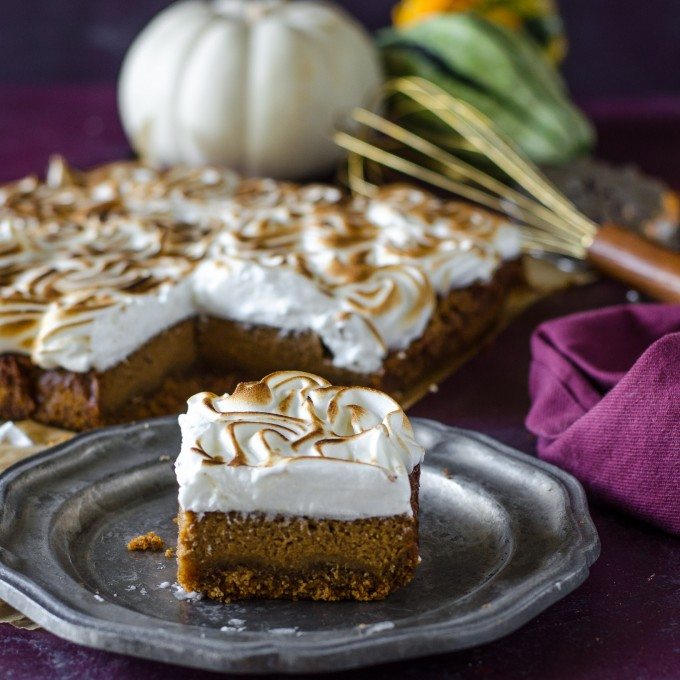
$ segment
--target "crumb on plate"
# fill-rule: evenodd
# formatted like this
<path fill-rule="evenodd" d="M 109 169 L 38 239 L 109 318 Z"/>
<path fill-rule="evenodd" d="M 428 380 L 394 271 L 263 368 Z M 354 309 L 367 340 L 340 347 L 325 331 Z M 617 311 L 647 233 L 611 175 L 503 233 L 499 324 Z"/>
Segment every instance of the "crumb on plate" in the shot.
<path fill-rule="evenodd" d="M 136 536 L 127 543 L 127 549 L 130 551 L 159 551 L 164 549 L 165 544 L 162 538 L 153 531 L 149 531 L 148 533 Z"/>

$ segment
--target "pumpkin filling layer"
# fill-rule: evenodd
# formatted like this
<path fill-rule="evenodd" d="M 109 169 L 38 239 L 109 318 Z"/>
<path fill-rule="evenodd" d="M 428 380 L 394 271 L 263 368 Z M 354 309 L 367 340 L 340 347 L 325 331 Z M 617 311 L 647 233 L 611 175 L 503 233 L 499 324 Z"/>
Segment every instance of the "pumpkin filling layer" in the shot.
<path fill-rule="evenodd" d="M 178 559 L 178 581 L 185 590 L 204 593 L 211 598 L 226 602 L 246 598 L 337 600 L 347 599 L 366 600 L 382 599 L 395 589 L 410 582 L 418 562 L 417 519 L 408 516 L 362 519 L 351 521 L 306 518 L 270 517 L 261 514 L 207 513 L 200 517 L 194 512 L 182 512 L 180 516 Z"/>

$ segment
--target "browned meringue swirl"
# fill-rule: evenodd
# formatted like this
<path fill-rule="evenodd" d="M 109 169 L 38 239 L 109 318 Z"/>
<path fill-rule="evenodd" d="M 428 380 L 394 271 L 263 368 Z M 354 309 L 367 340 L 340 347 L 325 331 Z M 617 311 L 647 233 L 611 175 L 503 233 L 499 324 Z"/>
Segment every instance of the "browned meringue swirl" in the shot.
<path fill-rule="evenodd" d="M 436 296 L 476 280 L 487 280 L 501 259 L 517 256 L 516 233 L 499 219 L 460 203 L 442 201 L 407 184 L 384 189 L 372 199 L 348 198 L 336 187 L 318 184 L 300 185 L 264 179 L 244 179 L 229 170 L 210 167 L 157 170 L 134 163 L 114 163 L 85 173 L 72 170 L 61 158 L 55 158 L 44 182 L 32 176 L 0 187 L 0 351 L 30 353 L 38 364 L 82 370 L 107 364 L 96 345 L 107 308 L 113 323 L 148 323 L 149 327 L 139 334 L 140 342 L 191 313 L 212 313 L 248 323 L 260 321 L 256 306 L 263 303 L 290 315 L 288 299 L 292 302 L 308 289 L 315 306 L 312 316 L 300 321 L 301 327 L 330 333 L 334 324 L 346 323 L 346 332 L 363 333 L 376 347 L 369 353 L 375 362 L 390 348 L 402 348 L 422 333 L 435 307 Z M 216 280 L 214 276 L 238 276 L 279 286 L 277 277 L 285 268 L 294 278 L 268 302 L 257 297 L 259 283 L 248 288 L 245 280 Z M 220 285 L 227 290 L 239 284 L 248 298 L 235 306 L 213 287 Z M 77 347 L 88 348 L 90 359 L 77 362 L 69 345 L 74 325 L 78 327 Z M 293 321 L 271 314 L 270 324 L 290 328 Z M 209 308 L 200 307 L 207 291 L 211 294 Z M 200 267 L 212 262 L 224 265 L 214 270 Z M 141 308 L 143 298 L 150 311 L 145 315 Z M 25 322 L 21 318 L 21 304 L 25 306 Z"/>
<path fill-rule="evenodd" d="M 191 443 L 192 449 L 208 465 L 222 464 L 230 466 L 269 467 L 281 462 L 317 458 L 330 458 L 379 466 L 393 474 L 399 470 L 410 472 L 417 463 L 413 458 L 422 455 L 422 449 L 414 441 L 410 423 L 397 403 L 384 393 L 369 388 L 351 387 L 337 387 L 316 375 L 293 371 L 281 371 L 269 375 L 259 381 L 239 384 L 231 395 L 218 396 L 211 393 L 199 393 L 190 399 L 188 414 L 182 418 L 185 425 L 195 421 L 210 423 L 201 427 L 203 433 Z"/>

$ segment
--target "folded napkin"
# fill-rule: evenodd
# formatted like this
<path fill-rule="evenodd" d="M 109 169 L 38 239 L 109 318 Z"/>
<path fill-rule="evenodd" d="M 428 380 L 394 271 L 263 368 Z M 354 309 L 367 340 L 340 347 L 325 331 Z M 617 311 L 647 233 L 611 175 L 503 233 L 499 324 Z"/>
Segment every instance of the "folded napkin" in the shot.
<path fill-rule="evenodd" d="M 527 428 L 538 437 L 537 448 L 540 457 L 570 471 L 597 495 L 673 533 L 680 534 L 680 305 L 638 304 L 618 306 L 572 315 L 544 323 L 535 331 L 531 341 L 532 357 L 529 380 L 532 405 L 526 420 Z"/>

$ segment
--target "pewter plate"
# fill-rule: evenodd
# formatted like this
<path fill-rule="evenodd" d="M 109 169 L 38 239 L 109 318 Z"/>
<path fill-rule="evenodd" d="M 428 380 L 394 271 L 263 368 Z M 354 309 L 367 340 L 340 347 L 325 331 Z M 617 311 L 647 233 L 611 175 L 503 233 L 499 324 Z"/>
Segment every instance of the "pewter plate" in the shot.
<path fill-rule="evenodd" d="M 583 582 L 599 552 L 599 542 L 579 483 L 563 471 L 506 447 L 482 435 L 447 427 L 432 421 L 412 419 L 418 438 L 428 450 L 421 478 L 421 564 L 413 583 L 379 603 L 334 603 L 251 601 L 225 605 L 206 600 L 184 599 L 175 584 L 175 563 L 160 553 L 129 553 L 124 545 L 130 537 L 153 529 L 175 544 L 176 487 L 171 461 L 180 446 L 175 418 L 166 418 L 86 433 L 9 469 L 0 479 L 0 597 L 53 633 L 83 645 L 200 668 L 236 672 L 307 672 L 343 669 L 470 647 L 507 635 Z"/>

